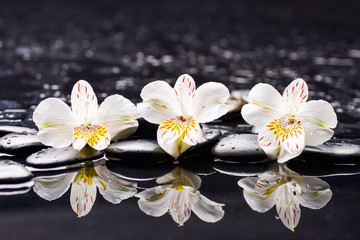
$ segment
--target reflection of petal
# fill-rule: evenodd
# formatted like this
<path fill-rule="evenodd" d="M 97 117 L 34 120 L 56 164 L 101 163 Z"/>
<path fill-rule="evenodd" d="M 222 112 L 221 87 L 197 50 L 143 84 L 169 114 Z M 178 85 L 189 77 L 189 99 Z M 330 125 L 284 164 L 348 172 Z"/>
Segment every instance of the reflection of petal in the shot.
<path fill-rule="evenodd" d="M 221 207 L 225 205 L 224 204 L 220 204 L 212 201 L 205 197 L 198 192 L 196 196 L 194 196 L 194 198 L 198 198 L 195 203 L 193 203 L 191 209 L 192 207 L 193 212 L 202 220 L 206 222 L 216 222 L 220 220 L 224 216 L 224 212 Z"/>
<path fill-rule="evenodd" d="M 316 177 L 304 177 L 301 181 L 301 192 L 302 190 L 299 200 L 301 205 L 308 208 L 313 209 L 319 209 L 325 206 L 330 200 L 332 196 L 332 191 L 330 190 L 330 186 L 324 181 Z"/>
<path fill-rule="evenodd" d="M 172 194 L 170 202 L 170 213 L 174 221 L 180 225 L 178 226 L 182 226 L 190 217 L 191 213 L 191 208 L 193 201 L 190 195 L 190 190 L 191 192 L 195 191 L 191 188 L 188 187 L 181 191 L 176 191 Z"/>
<path fill-rule="evenodd" d="M 87 215 L 90 211 L 96 199 L 96 185 L 94 184 L 89 184 L 89 182 L 84 179 L 79 179 L 81 180 L 77 180 L 72 184 L 70 197 L 70 201 L 72 208 L 78 215 L 78 217 L 81 217 Z"/>
<path fill-rule="evenodd" d="M 87 124 L 88 124 L 90 119 L 96 112 L 98 108 L 98 104 L 97 99 L 94 93 L 93 89 L 89 83 L 83 80 L 79 80 L 74 86 L 72 90 L 71 97 L 71 101 L 72 111 L 77 115 L 78 115 L 82 123 Z"/>
<path fill-rule="evenodd" d="M 140 198 L 138 202 L 138 204 L 141 210 L 147 214 L 151 216 L 158 217 L 163 215 L 169 210 L 170 202 L 171 198 L 173 194 L 176 194 L 176 190 L 172 190 L 171 188 L 158 186 L 150 189 L 145 190 L 137 194 L 136 197 Z"/>
<path fill-rule="evenodd" d="M 195 189 L 196 190 L 200 188 L 201 182 L 201 178 L 197 175 L 184 169 L 180 167 L 176 167 L 173 171 L 161 177 L 157 178 L 156 182 L 159 184 L 164 184 L 172 182 L 176 180 L 179 180 L 186 181 L 185 184 Z"/>
<path fill-rule="evenodd" d="M 247 177 L 238 181 L 238 185 L 244 189 L 243 193 L 246 201 L 251 208 L 256 211 L 261 212 L 265 212 L 272 208 L 275 205 L 276 201 L 275 195 L 271 195 L 268 197 L 263 197 L 259 196 L 257 192 L 255 190 L 255 186 L 259 178 L 255 177 Z"/>
<path fill-rule="evenodd" d="M 140 116 L 134 104 L 129 100 L 120 95 L 111 95 L 104 100 L 101 104 L 92 122 L 94 124 L 105 125 L 110 134 L 112 140 L 116 140 L 123 139 L 135 132 L 138 126 L 136 119 Z"/>
<path fill-rule="evenodd" d="M 112 173 L 103 165 L 95 166 L 96 173 L 100 176 L 93 179 L 99 189 L 99 191 L 107 201 L 116 204 L 120 203 L 122 200 L 127 199 L 135 195 L 137 192 L 135 183 L 129 182 L 119 177 Z"/>
<path fill-rule="evenodd" d="M 76 174 L 77 173 L 68 173 L 64 174 L 53 176 L 44 177 L 35 179 L 35 186 L 34 184 L 33 190 L 41 197 L 49 201 L 51 201 L 61 197 L 68 189 L 70 185 Z"/>
<path fill-rule="evenodd" d="M 299 203 L 299 196 L 298 198 L 299 192 L 295 189 L 299 187 L 296 183 L 290 183 L 285 185 L 280 188 L 278 194 L 279 196 L 277 200 L 276 207 L 279 216 L 283 224 L 288 228 L 293 231 L 299 222 L 301 213 Z M 293 184 L 294 184 L 298 187 L 289 187 Z"/>

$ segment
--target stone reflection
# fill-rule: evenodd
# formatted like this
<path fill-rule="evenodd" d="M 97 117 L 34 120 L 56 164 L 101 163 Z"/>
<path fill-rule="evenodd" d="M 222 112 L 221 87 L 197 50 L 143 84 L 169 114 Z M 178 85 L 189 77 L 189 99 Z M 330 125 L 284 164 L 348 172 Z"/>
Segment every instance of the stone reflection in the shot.
<path fill-rule="evenodd" d="M 172 216 L 173 220 L 181 226 L 189 219 L 192 211 L 202 220 L 206 222 L 217 222 L 224 216 L 224 212 L 222 209 L 223 204 L 214 202 L 201 195 L 198 190 L 201 184 L 201 180 L 199 176 L 180 167 L 176 167 L 173 171 L 161 177 L 157 178 L 156 182 L 161 185 L 148 189 L 136 195 L 139 199 L 138 204 L 141 210 L 150 216 L 159 217 L 163 215 L 167 212 Z"/>
<path fill-rule="evenodd" d="M 100 194 L 108 201 L 114 204 L 119 204 L 122 200 L 127 199 L 133 196 L 137 193 L 136 187 L 136 183 L 127 181 L 121 178 L 108 170 L 106 166 L 104 165 L 105 161 L 95 163 L 91 162 L 85 164 L 83 169 L 76 172 L 67 173 L 51 176 L 35 178 L 35 184 L 33 188 L 36 193 L 41 197 L 49 201 L 50 201 L 60 198 L 68 190 L 71 184 L 70 202 L 72 209 L 76 212 L 78 217 L 86 216 L 90 211 L 95 202 L 97 193 L 97 189 L 99 189 Z"/>
<path fill-rule="evenodd" d="M 300 206 L 301 206 L 313 209 L 319 209 L 323 207 L 328 203 L 332 196 L 332 192 L 329 185 L 324 181 L 316 177 L 303 177 L 286 167 L 286 165 L 280 164 L 274 164 L 270 170 L 258 175 L 258 177 L 247 177 L 239 180 L 238 185 L 244 189 L 243 193 L 246 201 L 254 211 L 262 212 L 266 212 L 275 205 L 278 215 L 284 225 L 288 228 L 293 231 L 299 222 L 301 213 Z"/>

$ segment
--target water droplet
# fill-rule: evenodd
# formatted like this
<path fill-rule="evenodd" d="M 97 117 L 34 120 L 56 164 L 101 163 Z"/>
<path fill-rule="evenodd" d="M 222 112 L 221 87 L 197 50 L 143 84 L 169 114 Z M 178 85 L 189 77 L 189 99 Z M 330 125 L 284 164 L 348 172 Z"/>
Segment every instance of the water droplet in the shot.
<path fill-rule="evenodd" d="M 7 144 L 11 144 L 11 140 L 9 140 L 8 139 Z"/>
<path fill-rule="evenodd" d="M 234 150 L 236 148 L 234 147 L 236 146 L 230 148 Z"/>
<path fill-rule="evenodd" d="M 225 146 L 225 144 L 220 144 L 221 147 Z"/>

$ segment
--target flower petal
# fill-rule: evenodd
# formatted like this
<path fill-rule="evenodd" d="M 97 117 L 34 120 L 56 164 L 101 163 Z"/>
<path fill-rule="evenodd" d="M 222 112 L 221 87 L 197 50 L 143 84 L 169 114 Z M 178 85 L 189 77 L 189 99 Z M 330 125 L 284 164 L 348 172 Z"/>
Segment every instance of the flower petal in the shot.
<path fill-rule="evenodd" d="M 148 215 L 152 216 L 157 217 L 164 215 L 169 209 L 170 201 L 172 194 L 176 193 L 176 191 L 171 189 L 172 188 L 164 188 L 160 186 L 152 188 L 151 188 L 141 192 L 134 196 L 140 198 L 138 202 L 139 208 Z"/>
<path fill-rule="evenodd" d="M 83 179 L 79 179 L 79 180 L 74 181 L 72 185 L 70 197 L 70 201 L 73 211 L 77 213 L 78 217 L 82 217 L 88 214 L 90 211 L 96 199 L 96 185 L 94 184 L 89 185 L 88 182 Z"/>
<path fill-rule="evenodd" d="M 162 139 L 161 134 L 160 135 L 158 130 L 157 141 L 160 147 L 170 155 L 176 159 L 178 157 L 184 152 L 192 146 L 190 145 L 189 145 L 179 139 L 175 140 L 177 141 L 170 142 L 166 142 Z"/>
<path fill-rule="evenodd" d="M 72 143 L 73 139 L 73 127 L 80 124 L 79 119 L 72 113 L 70 109 L 65 103 L 58 99 L 54 98 L 48 98 L 39 103 L 39 104 L 34 111 L 33 120 L 39 129 L 39 131 L 37 135 L 40 141 L 45 145 L 59 148 L 68 146 Z"/>
<path fill-rule="evenodd" d="M 328 102 L 320 100 L 306 102 L 297 114 L 297 118 L 301 121 L 306 133 L 306 138 L 305 140 L 307 145 L 315 146 L 323 143 L 330 139 L 333 135 L 333 131 L 328 128 L 335 128 L 337 124 L 337 117 L 335 112 L 332 106 Z"/>
<path fill-rule="evenodd" d="M 158 128 L 157 135 L 158 138 L 162 138 L 162 141 L 166 143 L 171 143 L 178 139 L 184 132 L 187 127 L 187 121 L 186 119 L 176 118 L 173 118 L 166 120 L 161 123 Z"/>
<path fill-rule="evenodd" d="M 84 80 L 79 80 L 74 86 L 72 90 L 71 97 L 71 102 L 72 110 L 80 119 L 82 123 L 87 124 L 88 124 L 91 118 L 96 112 L 98 108 L 98 104 L 97 99 L 93 90 L 93 89 L 89 83 Z"/>
<path fill-rule="evenodd" d="M 187 116 L 191 116 L 192 110 L 195 94 L 196 86 L 195 82 L 191 76 L 187 74 L 182 74 L 177 80 L 175 84 L 174 89 L 176 95 L 181 103 L 181 105 L 182 113 Z"/>
<path fill-rule="evenodd" d="M 201 128 L 199 124 L 196 120 L 195 118 L 194 118 L 189 121 L 184 132 L 183 133 L 180 138 L 180 140 L 189 145 L 193 146 L 200 142 L 203 138 L 203 134 Z"/>
<path fill-rule="evenodd" d="M 92 121 L 91 119 L 92 124 L 104 125 L 109 132 L 112 140 L 116 140 L 123 139 L 134 133 L 137 129 L 139 123 L 135 120 L 140 117 L 135 105 L 129 100 L 120 95 L 115 94 L 108 97 L 102 102 L 96 114 Z"/>
<path fill-rule="evenodd" d="M 123 200 L 134 196 L 137 192 L 136 187 L 136 183 L 129 182 L 121 178 L 109 171 L 107 167 L 103 165 L 95 166 L 95 169 L 99 177 L 94 178 L 94 181 L 98 188 L 100 192 L 106 200 L 114 204 L 118 204 Z"/>
<path fill-rule="evenodd" d="M 287 105 L 288 113 L 292 114 L 299 110 L 303 104 L 307 101 L 308 95 L 308 87 L 306 83 L 303 79 L 298 78 L 298 79 L 293 80 L 287 87 L 284 91 L 283 96 L 285 104 Z"/>
<path fill-rule="evenodd" d="M 241 112 L 242 116 L 246 122 L 257 127 L 258 129 L 262 127 L 273 119 L 281 117 L 285 115 L 285 106 L 282 98 L 278 91 L 269 84 L 260 83 L 256 85 L 250 90 L 248 99 L 250 103 L 243 106 Z"/>
<path fill-rule="evenodd" d="M 209 82 L 202 85 L 196 90 L 194 100 L 194 105 L 192 106 L 191 115 L 196 118 L 197 118 L 198 122 L 202 123 L 209 122 L 216 119 L 220 117 L 228 112 L 229 108 L 226 104 L 226 100 L 228 99 L 230 95 L 229 91 L 222 83 Z"/>
<path fill-rule="evenodd" d="M 195 203 L 192 204 L 191 208 L 194 213 L 202 220 L 206 222 L 216 222 L 222 219 L 224 215 L 224 210 L 223 212 L 222 206 L 224 206 L 224 204 L 217 203 L 213 201 L 210 200 L 204 196 L 199 193 L 196 195 Z"/>
<path fill-rule="evenodd" d="M 65 174 L 57 175 L 38 178 L 35 179 L 35 183 L 33 187 L 34 192 L 39 196 L 44 199 L 51 201 L 60 198 L 69 188 L 71 183 L 74 178 L 76 173 L 67 173 Z"/>
<path fill-rule="evenodd" d="M 110 138 L 111 138 L 110 134 L 105 126 L 101 125 L 101 126 L 94 125 L 95 128 L 96 126 L 96 129 L 91 137 L 88 141 L 88 145 L 97 150 L 104 150 L 110 143 Z"/>
<path fill-rule="evenodd" d="M 138 103 L 137 108 L 141 116 L 148 121 L 155 124 L 159 124 L 165 120 L 176 116 L 180 116 L 183 114 L 181 110 L 180 104 L 177 99 L 177 97 L 173 88 L 171 88 L 169 84 L 163 81 L 155 81 L 146 85 L 142 90 L 140 95 L 143 100 L 143 103 Z"/>
<path fill-rule="evenodd" d="M 267 197 L 263 197 L 259 196 L 257 192 L 255 190 L 255 186 L 259 178 L 255 177 L 246 177 L 244 178 L 243 178 L 238 181 L 238 185 L 244 189 L 243 194 L 245 199 L 248 204 L 254 211 L 261 212 L 265 212 L 272 208 L 275 205 L 276 201 L 276 196 L 275 194 L 271 194 L 271 195 Z"/>
<path fill-rule="evenodd" d="M 259 145 L 267 154 L 271 155 L 275 149 L 280 148 L 278 155 L 278 161 L 282 163 L 288 160 L 301 154 L 305 146 L 305 135 L 303 127 L 298 123 L 294 121 L 297 121 L 292 119 L 288 120 L 286 116 L 285 119 L 276 119 L 271 121 L 264 127 L 260 129 L 258 137 Z M 288 122 L 292 120 L 295 122 Z"/>

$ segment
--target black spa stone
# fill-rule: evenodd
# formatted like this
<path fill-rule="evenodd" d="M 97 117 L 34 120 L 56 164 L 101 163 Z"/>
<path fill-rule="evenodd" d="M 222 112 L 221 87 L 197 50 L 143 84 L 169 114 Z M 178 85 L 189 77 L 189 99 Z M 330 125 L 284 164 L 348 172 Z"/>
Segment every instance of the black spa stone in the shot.
<path fill-rule="evenodd" d="M 339 139 L 332 139 L 327 142 L 318 146 L 307 146 L 299 157 L 301 159 L 311 162 L 321 162 L 342 163 L 360 163 L 360 142 L 355 140 L 356 141 L 346 141 Z"/>
<path fill-rule="evenodd" d="M 0 160 L 0 184 L 15 184 L 30 181 L 32 177 L 32 173 L 28 170 L 22 165 L 21 164 L 11 160 Z"/>
<path fill-rule="evenodd" d="M 46 148 L 46 146 L 41 143 L 38 139 L 36 135 L 37 134 L 29 133 L 10 133 L 0 138 L 0 152 L 6 153 L 18 156 L 27 156 L 44 148 Z"/>
<path fill-rule="evenodd" d="M 4 125 L 0 125 L 0 136 L 2 136 L 6 135 L 10 133 L 27 134 L 34 134 L 38 131 L 36 129 L 30 128 L 19 126 Z"/>
<path fill-rule="evenodd" d="M 212 153 L 216 159 L 217 158 L 227 161 L 240 162 L 256 162 L 265 160 L 267 157 L 264 151 L 260 147 L 257 139 L 257 135 L 253 134 L 232 134 L 227 136 L 222 139 L 217 143 L 215 145 L 212 150 Z"/>
<path fill-rule="evenodd" d="M 93 160 L 103 157 L 104 153 L 100 151 L 95 150 L 89 147 L 86 147 L 79 151 L 75 149 L 71 146 L 63 148 L 50 148 L 44 149 L 29 156 L 26 160 L 26 164 L 33 167 L 40 168 L 48 168 L 61 166 Z"/>
<path fill-rule="evenodd" d="M 199 155 L 206 155 L 211 153 L 211 148 L 217 143 L 221 136 L 221 131 L 217 129 L 205 129 L 207 130 L 203 130 L 203 138 L 201 142 L 185 151 L 185 152 L 181 154 L 178 159 L 181 160 L 187 158 L 192 158 Z"/>
<path fill-rule="evenodd" d="M 146 139 L 137 139 L 135 140 L 125 140 L 113 143 L 109 145 L 105 152 L 106 157 L 110 160 L 128 161 L 128 160 L 132 161 L 141 162 L 145 161 L 156 162 L 161 162 L 172 157 L 169 155 L 158 145 L 156 140 Z"/>

